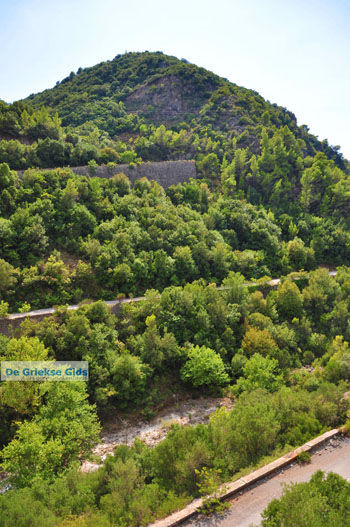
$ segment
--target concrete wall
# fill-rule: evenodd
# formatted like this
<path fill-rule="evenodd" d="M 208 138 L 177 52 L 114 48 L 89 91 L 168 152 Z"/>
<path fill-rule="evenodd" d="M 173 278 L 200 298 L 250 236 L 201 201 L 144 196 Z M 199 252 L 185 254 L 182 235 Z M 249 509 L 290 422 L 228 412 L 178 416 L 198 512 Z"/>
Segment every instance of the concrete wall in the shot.
<path fill-rule="evenodd" d="M 247 490 L 254 484 L 269 476 L 276 474 L 278 471 L 296 461 L 300 453 L 305 452 L 311 452 L 315 449 L 321 446 L 329 440 L 335 437 L 341 433 L 341 429 L 334 429 L 323 434 L 283 456 L 253 472 L 231 483 L 225 484 L 223 488 L 224 494 L 219 498 L 223 501 Z M 199 508 L 203 505 L 203 499 L 198 499 L 191 502 L 188 506 L 181 510 L 176 512 L 165 518 L 149 525 L 149 527 L 174 527 L 180 525 L 187 520 L 194 517 L 197 513 Z"/>
<path fill-rule="evenodd" d="M 162 187 L 167 188 L 174 184 L 183 183 L 187 181 L 191 178 L 196 178 L 196 166 L 194 161 L 186 160 L 177 161 L 151 162 L 143 163 L 132 168 L 127 164 L 116 165 L 112 169 L 106 165 L 97 167 L 95 174 L 91 174 L 91 170 L 87 166 L 77 167 L 69 167 L 76 175 L 89 176 L 93 175 L 96 177 L 111 179 L 115 174 L 123 172 L 130 180 L 133 186 L 136 180 L 145 177 L 150 180 L 157 181 Z M 19 178 L 23 176 L 24 171 L 18 171 Z"/>

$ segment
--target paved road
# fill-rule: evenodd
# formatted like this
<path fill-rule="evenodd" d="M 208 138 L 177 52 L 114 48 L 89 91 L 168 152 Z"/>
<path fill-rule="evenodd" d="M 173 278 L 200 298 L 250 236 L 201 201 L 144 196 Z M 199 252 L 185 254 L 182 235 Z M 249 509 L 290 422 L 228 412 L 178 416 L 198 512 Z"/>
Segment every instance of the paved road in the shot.
<path fill-rule="evenodd" d="M 313 455 L 311 464 L 302 466 L 296 464 L 239 496 L 231 500 L 232 506 L 227 512 L 224 517 L 216 515 L 210 518 L 196 518 L 180 525 L 184 527 L 248 527 L 252 525 L 260 525 L 261 518 L 261 514 L 271 500 L 280 496 L 283 490 L 283 484 L 287 483 L 308 481 L 313 473 L 320 469 L 326 472 L 335 472 L 342 476 L 350 481 L 350 439 L 346 438 L 344 439 L 334 440 L 326 447 Z"/>
<path fill-rule="evenodd" d="M 13 313 L 8 315 L 8 319 L 12 320 L 17 319 L 42 315 L 44 316 L 54 314 L 56 309 L 52 307 L 50 308 L 46 308 L 35 310 L 29 312 L 23 313 Z M 134 298 L 129 298 L 118 300 L 103 301 L 105 304 L 112 307 L 120 304 L 143 301 L 146 297 L 132 297 Z M 67 306 L 67 310 L 76 310 L 83 305 L 82 304 L 71 305 Z M 97 300 L 92 301 L 96 302 Z"/>
<path fill-rule="evenodd" d="M 27 317 L 43 316 L 47 316 L 52 314 L 57 310 L 52 307 L 51 308 L 47 308 L 35 310 L 29 312 L 23 313 L 15 313 L 9 314 L 7 318 L 10 320 L 20 319 L 24 319 Z M 111 307 L 115 306 L 119 304 L 137 302 L 144 300 L 146 298 L 143 296 L 139 297 L 129 298 L 119 300 L 115 300 L 105 301 L 106 305 Z M 280 278 L 276 278 L 269 281 L 266 283 L 272 287 L 279 285 L 281 281 Z M 76 310 L 82 305 L 70 305 L 66 308 L 69 310 Z M 252 286 L 257 285 L 257 282 L 248 282 L 243 285 Z M 333 277 L 338 273 L 335 271 L 330 271 L 329 275 Z M 220 290 L 224 289 L 221 285 L 217 288 Z"/>

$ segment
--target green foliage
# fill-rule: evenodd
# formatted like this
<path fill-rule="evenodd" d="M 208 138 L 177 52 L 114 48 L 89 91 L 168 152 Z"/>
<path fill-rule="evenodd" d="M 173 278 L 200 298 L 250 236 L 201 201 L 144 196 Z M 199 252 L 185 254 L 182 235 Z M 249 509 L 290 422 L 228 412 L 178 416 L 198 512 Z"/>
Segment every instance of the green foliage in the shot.
<path fill-rule="evenodd" d="M 200 470 L 195 471 L 199 481 L 197 484 L 200 495 L 203 496 L 203 503 L 199 510 L 202 514 L 207 515 L 214 513 L 224 513 L 229 508 L 230 504 L 219 499 L 225 494 L 225 489 L 224 485 L 219 488 L 220 480 L 220 470 L 207 469 L 205 466 Z"/>
<path fill-rule="evenodd" d="M 19 487 L 25 487 L 31 484 L 35 477 L 41 477 L 52 481 L 55 474 L 63 469 L 62 462 L 63 446 L 59 438 L 53 438 L 45 437 L 38 423 L 24 422 L 19 428 L 14 439 L 1 451 L 1 463 L 4 470 L 11 473 L 11 478 L 14 484 Z"/>
<path fill-rule="evenodd" d="M 318 408 L 329 402 L 332 397 L 323 391 L 310 394 L 302 390 L 297 391 L 285 388 L 273 394 L 269 394 L 261 390 L 242 394 L 231 411 L 220 409 L 212 416 L 208 425 L 198 425 L 193 427 L 173 426 L 164 440 L 151 449 L 137 439 L 132 448 L 122 444 L 116 450 L 114 456 L 108 456 L 102 468 L 91 474 L 83 474 L 72 467 L 51 483 L 52 474 L 44 474 L 44 467 L 38 465 L 36 475 L 33 480 L 33 466 L 46 456 L 54 462 L 54 440 L 63 447 L 57 438 L 43 442 L 39 428 L 40 423 L 37 419 L 20 428 L 21 437 L 32 439 L 25 451 L 21 450 L 22 443 L 17 439 L 9 443 L 25 459 L 31 461 L 22 477 L 31 480 L 31 488 L 10 491 L 0 497 L 0 523 L 10 525 L 8 517 L 14 523 L 18 509 L 16 503 L 22 503 L 22 516 L 27 518 L 26 509 L 39 501 L 41 505 L 38 510 L 39 515 L 48 510 L 47 519 L 53 522 L 53 515 L 57 525 L 75 525 L 76 516 L 89 526 L 90 517 L 104 525 L 128 525 L 136 527 L 184 506 L 191 498 L 214 490 L 215 507 L 219 502 L 220 494 L 216 489 L 218 484 L 243 468 L 257 462 L 261 457 L 286 444 L 286 431 L 292 431 L 294 425 L 304 414 L 314 418 Z M 303 435 L 297 438 L 295 445 L 305 442 L 309 437 L 309 431 L 305 430 Z M 18 470 L 24 471 L 24 462 Z M 34 448 L 38 454 L 34 459 Z M 341 390 L 337 397 L 342 398 Z"/>
<path fill-rule="evenodd" d="M 0 400 L 1 404 L 11 408 L 19 415 L 31 416 L 35 412 L 41 401 L 40 385 L 33 381 L 23 382 L 4 382 L 0 384 Z M 22 337 L 19 339 L 10 339 L 6 344 L 5 353 L 0 355 L 0 360 L 15 361 L 43 361 L 48 360 L 48 351 L 38 338 L 32 338 Z"/>
<path fill-rule="evenodd" d="M 307 464 L 311 463 L 311 454 L 305 450 L 298 455 L 297 462 L 300 464 Z"/>
<path fill-rule="evenodd" d="M 344 380 L 350 380 L 350 354 L 348 342 L 343 342 L 343 337 L 337 336 L 332 342 L 329 350 L 329 354 L 331 354 L 331 357 L 325 368 L 324 374 L 326 378 L 332 382 L 336 383 L 343 379 Z"/>
<path fill-rule="evenodd" d="M 273 354 L 279 349 L 276 342 L 271 335 L 268 330 L 264 329 L 263 330 L 257 329 L 253 327 L 248 327 L 246 332 L 242 341 L 242 347 L 245 353 L 249 356 L 253 356 L 254 354 L 258 354 L 262 356 Z"/>
<path fill-rule="evenodd" d="M 8 303 L 1 300 L 0 303 L 0 319 L 5 318 L 8 316 L 9 310 L 9 305 Z"/>
<path fill-rule="evenodd" d="M 188 351 L 188 359 L 182 368 L 181 373 L 181 377 L 183 381 L 191 383 L 194 387 L 199 387 L 205 385 L 213 386 L 214 388 L 222 386 L 229 383 L 229 377 L 225 370 L 224 364 L 220 356 L 211 349 L 204 346 L 201 347 L 197 346 L 192 348 Z"/>
<path fill-rule="evenodd" d="M 291 320 L 294 318 L 300 318 L 302 314 L 303 302 L 303 297 L 298 288 L 295 282 L 286 280 L 278 286 L 274 299 L 275 299 L 277 309 L 280 316 L 285 319 Z"/>
<path fill-rule="evenodd" d="M 347 526 L 349 523 L 349 507 L 350 485 L 345 479 L 334 473 L 325 474 L 318 470 L 311 478 L 309 482 L 305 483 L 291 484 L 286 487 L 281 498 L 273 500 L 264 511 L 262 525 L 264 527 L 291 527 L 297 525 L 301 527 L 325 527 L 331 525 L 340 525 Z"/>
<path fill-rule="evenodd" d="M 210 209 L 208 205 L 212 195 L 205 185 L 195 182 L 188 186 L 185 192 L 190 200 L 176 206 L 155 184 L 140 180 L 131 192 L 127 179 L 120 173 L 109 180 L 76 176 L 67 169 L 47 171 L 44 175 L 32 169 L 27 171 L 16 187 L 13 204 L 15 210 L 0 219 L 0 237 L 2 244 L 0 267 L 0 289 L 5 301 L 16 311 L 26 302 L 31 304 L 32 309 L 81 301 L 85 298 L 113 298 L 119 294 L 139 295 L 151 286 L 163 289 L 172 284 L 183 284 L 202 277 L 219 283 L 229 277 L 227 284 L 234 303 L 239 302 L 238 289 L 244 294 L 242 275 L 237 291 L 233 293 L 234 274 L 230 274 L 238 268 L 245 268 L 249 277 L 255 270 L 258 262 L 264 263 L 271 257 L 267 254 L 279 246 L 278 228 L 254 208 L 232 199 L 220 200 Z M 233 251 L 229 244 L 232 239 L 241 244 L 259 243 L 263 235 L 269 240 L 249 264 L 244 262 L 245 256 Z M 227 213 L 226 207 L 235 210 L 235 219 L 231 229 L 227 230 L 224 221 L 219 220 L 220 216 Z M 273 232 L 272 236 L 267 232 L 270 228 Z M 157 214 L 151 212 L 153 206 Z"/>
<path fill-rule="evenodd" d="M 140 404 L 145 394 L 148 369 L 137 357 L 124 353 L 115 360 L 111 372 L 116 399 L 121 402 L 124 407 L 131 403 L 136 404 Z"/>
<path fill-rule="evenodd" d="M 260 388 L 270 391 L 275 391 L 283 386 L 283 376 L 278 374 L 278 361 L 272 358 L 264 357 L 257 353 L 244 363 L 243 368 L 243 376 L 237 380 L 236 390 L 239 392 L 244 391 L 253 391 Z"/>
<path fill-rule="evenodd" d="M 17 487 L 24 487 L 32 484 L 35 479 L 43 479 L 52 481 L 56 475 L 66 470 L 68 466 L 82 456 L 90 453 L 92 446 L 97 442 L 100 429 L 92 406 L 87 403 L 84 382 L 47 382 L 42 385 L 43 394 L 45 401 L 33 421 L 25 421 L 19 427 L 15 437 L 1 452 L 1 462 L 3 469 L 11 474 L 11 479 Z"/>
<path fill-rule="evenodd" d="M 121 54 L 111 61 L 72 73 L 54 88 L 10 105 L 0 101 L 0 316 L 16 311 L 82 302 L 78 310 L 59 308 L 53 316 L 37 323 L 27 319 L 12 339 L 0 338 L 0 358 L 27 359 L 88 360 L 91 374 L 87 385 L 63 383 L 0 383 L 0 437 L 2 465 L 18 488 L 0 496 L 0 524 L 6 526 L 117 527 L 145 525 L 170 512 L 286 444 L 296 446 L 345 421 L 349 403 L 342 397 L 350 378 L 349 353 L 350 274 L 344 266 L 333 279 L 326 268 L 290 275 L 273 291 L 266 277 L 315 267 L 350 263 L 349 169 L 338 150 L 308 133 L 307 127 L 298 127 L 293 113 L 265 101 L 255 92 L 236 86 L 195 65 L 155 52 Z M 231 383 L 236 399 L 233 411 L 218 410 L 207 425 L 172 428 L 165 439 L 151 450 L 137 440 L 133 447 L 120 446 L 97 473 L 83 475 L 73 467 L 88 455 L 100 432 L 95 409 L 103 416 L 117 410 L 140 408 L 144 415 L 154 415 L 158 403 L 175 389 L 195 388 L 198 395 L 210 394 Z M 289 490 L 279 503 L 270 506 L 265 525 L 324 525 L 320 510 L 337 525 L 340 513 L 329 489 L 332 483 L 346 495 L 342 482 L 315 476 L 311 486 Z M 143 161 L 161 161 L 175 159 L 195 159 L 198 178 L 166 189 L 143 178 L 133 185 L 115 166 L 121 162 L 133 167 Z M 113 316 L 103 302 L 88 304 L 86 299 L 109 299 L 147 294 L 143 302 L 124 304 L 118 316 Z M 70 170 L 56 167 L 87 165 L 89 176 L 77 176 Z M 110 180 L 93 177 L 100 164 L 107 164 Z M 20 179 L 13 170 L 27 169 Z M 313 363 L 314 372 L 299 367 Z M 301 496 L 302 506 L 292 509 Z"/>
<path fill-rule="evenodd" d="M 9 194 L 4 201 L 5 206 L 0 219 L 0 239 L 2 243 L 0 273 L 0 284 L 4 301 L 9 303 L 11 310 L 17 310 L 27 301 L 33 309 L 51 305 L 78 302 L 86 298 L 112 298 L 119 294 L 140 295 L 151 286 L 160 290 L 172 284 L 181 285 L 200 278 L 227 285 L 232 303 L 239 303 L 238 290 L 245 291 L 238 283 L 234 286 L 234 273 L 244 272 L 245 279 L 287 270 L 313 267 L 313 250 L 317 261 L 324 260 L 322 253 L 334 254 L 334 242 L 342 251 L 342 261 L 347 261 L 346 248 L 349 244 L 344 230 L 335 229 L 327 223 L 328 234 L 321 232 L 325 224 L 314 218 L 301 219 L 300 238 L 294 237 L 297 220 L 286 214 L 279 218 L 270 212 L 220 192 L 213 194 L 203 182 L 195 181 L 169 189 L 165 196 L 158 185 L 140 180 L 132 190 L 122 173 L 108 180 L 77 176 L 67 169 L 41 173 L 33 169 L 27 170 L 21 180 L 16 181 L 7 166 L 3 165 L 4 179 L 9 180 L 4 192 Z M 286 292 L 284 302 L 290 297 L 291 308 L 282 305 L 283 299 L 278 290 L 277 297 L 280 301 L 281 316 L 290 320 L 303 314 L 296 294 Z M 61 279 L 58 268 L 55 276 L 48 276 L 52 256 L 61 261 Z M 312 288 L 303 303 L 312 301 Z M 79 276 L 85 265 L 85 278 Z M 286 284 L 280 288 L 295 288 Z M 291 235 L 293 240 L 283 241 Z"/>

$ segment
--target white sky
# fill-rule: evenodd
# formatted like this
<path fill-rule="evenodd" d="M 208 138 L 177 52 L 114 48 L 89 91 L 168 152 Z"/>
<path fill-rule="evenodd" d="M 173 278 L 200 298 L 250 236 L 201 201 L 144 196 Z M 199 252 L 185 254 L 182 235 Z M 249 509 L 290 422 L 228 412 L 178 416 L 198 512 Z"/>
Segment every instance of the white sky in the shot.
<path fill-rule="evenodd" d="M 125 51 L 162 51 L 202 66 L 240 85 L 256 90 L 265 98 L 287 108 L 295 113 L 299 124 L 307 124 L 312 132 L 321 139 L 328 138 L 330 145 L 339 145 L 346 158 L 350 159 L 350 105 L 349 101 L 350 87 L 349 55 L 350 51 L 350 0 L 178 0 L 170 2 L 153 0 L 0 0 L 0 98 L 8 102 L 16 100 L 54 85 L 79 67 L 91 66 Z"/>

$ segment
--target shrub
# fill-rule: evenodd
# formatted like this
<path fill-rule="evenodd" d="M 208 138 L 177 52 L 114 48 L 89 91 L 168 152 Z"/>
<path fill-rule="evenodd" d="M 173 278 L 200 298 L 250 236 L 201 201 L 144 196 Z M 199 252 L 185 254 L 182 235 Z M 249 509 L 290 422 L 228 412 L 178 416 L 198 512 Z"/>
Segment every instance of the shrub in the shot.
<path fill-rule="evenodd" d="M 220 387 L 229 383 L 229 377 L 225 369 L 225 366 L 221 357 L 213 350 L 204 346 L 201 347 L 197 346 L 190 349 L 187 361 L 181 370 L 181 377 L 183 381 L 191 383 L 195 387 L 209 386 Z"/>
<path fill-rule="evenodd" d="M 302 451 L 298 456 L 297 460 L 298 464 L 307 464 L 311 463 L 311 455 L 309 452 L 305 451 Z"/>

